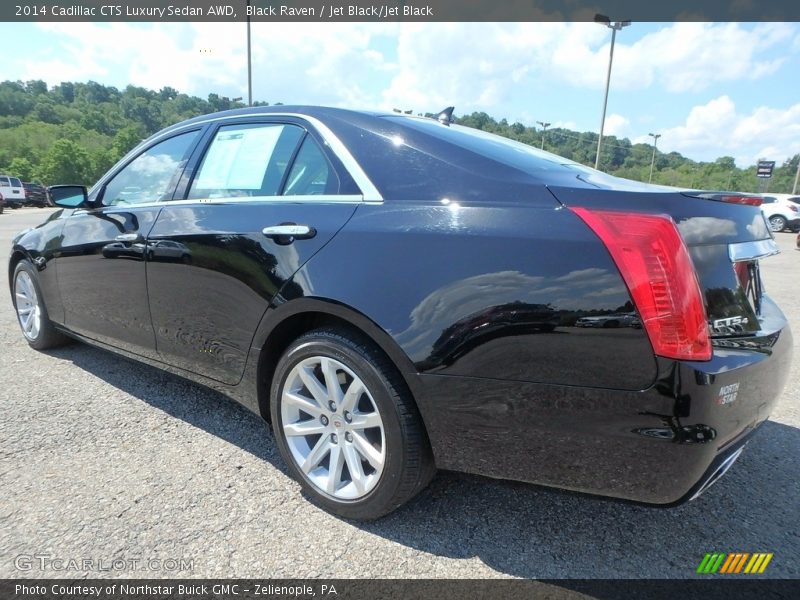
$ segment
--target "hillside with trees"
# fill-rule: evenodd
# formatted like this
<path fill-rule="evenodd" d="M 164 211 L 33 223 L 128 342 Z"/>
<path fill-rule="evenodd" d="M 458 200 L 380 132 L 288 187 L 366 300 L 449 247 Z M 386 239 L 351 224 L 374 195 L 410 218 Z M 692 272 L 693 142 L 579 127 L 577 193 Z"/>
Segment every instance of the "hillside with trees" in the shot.
<path fill-rule="evenodd" d="M 50 88 L 42 81 L 16 82 L 0 82 L 0 173 L 15 176 L 25 181 L 39 181 L 47 185 L 59 183 L 81 183 L 90 185 L 139 141 L 166 126 L 197 115 L 244 106 L 239 102 L 212 93 L 205 99 L 180 93 L 169 86 L 156 91 L 130 85 L 122 90 L 94 82 L 82 83 L 65 82 Z M 693 161 L 676 152 L 666 153 L 657 152 L 653 182 L 681 187 L 746 191 L 759 191 L 760 182 L 755 176 L 755 165 L 742 169 L 737 168 L 732 157 L 724 156 L 712 162 Z M 641 181 L 648 180 L 653 147 L 647 144 L 634 144 L 629 139 L 605 136 L 601 156 L 601 169 L 615 175 Z M 546 150 L 593 167 L 598 134 L 555 128 L 546 130 L 544 144 Z M 538 147 L 542 145 L 542 131 L 519 123 L 508 123 L 505 119 L 497 120 L 483 111 L 455 118 L 457 123 L 488 131 Z M 771 192 L 790 192 L 800 154 L 777 166 L 768 187 Z"/>

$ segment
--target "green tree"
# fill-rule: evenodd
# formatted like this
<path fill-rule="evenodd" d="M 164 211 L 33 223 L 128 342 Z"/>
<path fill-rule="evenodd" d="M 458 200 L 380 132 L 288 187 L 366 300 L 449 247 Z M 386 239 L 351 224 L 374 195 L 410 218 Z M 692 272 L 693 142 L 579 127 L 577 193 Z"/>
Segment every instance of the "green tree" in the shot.
<path fill-rule="evenodd" d="M 90 81 L 86 83 L 63 82 L 49 89 L 45 81 L 0 81 L 0 164 L 8 168 L 15 159 L 24 159 L 32 168 L 32 175 L 46 174 L 51 184 L 73 181 L 90 182 L 135 146 L 142 139 L 166 126 L 196 116 L 243 105 L 217 93 L 210 93 L 206 99 L 180 93 L 170 86 L 157 91 L 130 85 L 121 90 Z M 756 178 L 754 165 L 739 169 L 731 156 L 725 156 L 706 162 L 693 161 L 676 152 L 664 153 L 660 151 L 656 155 L 653 182 L 667 185 L 750 192 L 757 191 L 762 181 Z M 651 144 L 634 144 L 629 139 L 606 136 L 601 153 L 601 169 L 612 174 L 641 181 L 648 181 L 652 149 Z M 554 127 L 547 130 L 545 149 L 581 164 L 594 166 L 598 134 Z M 534 127 L 491 116 L 484 111 L 456 117 L 456 123 L 495 133 L 538 148 L 542 141 L 542 132 Z M 771 192 L 791 192 L 800 155 L 796 155 L 777 166 L 768 184 Z M 70 156 L 58 156 L 67 149 L 84 151 Z M 256 106 L 267 106 L 268 102 L 256 101 Z M 27 168 L 26 163 L 16 162 L 17 167 Z M 61 141 L 72 142 L 67 147 Z"/>
<path fill-rule="evenodd" d="M 49 185 L 56 184 L 88 184 L 92 182 L 92 163 L 88 152 L 76 142 L 66 139 L 60 139 L 55 141 L 51 147 L 44 156 L 37 170 L 37 178 Z"/>
<path fill-rule="evenodd" d="M 17 177 L 23 181 L 31 181 L 33 178 L 34 165 L 28 159 L 21 157 L 15 157 L 3 172 L 13 176 Z"/>
<path fill-rule="evenodd" d="M 119 131 L 114 137 L 111 154 L 114 163 L 121 158 L 142 141 L 142 135 L 140 129 L 134 126 L 127 126 Z"/>

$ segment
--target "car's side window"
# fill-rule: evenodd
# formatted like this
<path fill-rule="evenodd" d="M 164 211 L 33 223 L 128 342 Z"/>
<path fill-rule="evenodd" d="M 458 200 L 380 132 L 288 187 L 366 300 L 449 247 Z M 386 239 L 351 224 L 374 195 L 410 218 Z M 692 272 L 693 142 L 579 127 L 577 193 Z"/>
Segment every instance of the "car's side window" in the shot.
<path fill-rule="evenodd" d="M 102 202 L 106 206 L 137 204 L 165 200 L 170 198 L 193 145 L 200 131 L 192 131 L 172 137 L 151 147 L 129 163 L 105 185 Z"/>
<path fill-rule="evenodd" d="M 305 132 L 299 126 L 269 123 L 239 124 L 219 127 L 196 173 L 188 194 L 188 199 L 213 198 L 240 198 L 270 196 L 278 195 L 286 170 L 298 144 Z"/>
<path fill-rule="evenodd" d="M 339 190 L 339 179 L 322 151 L 314 139 L 309 134 L 305 139 L 293 163 L 285 184 L 283 195 L 306 195 L 337 194 Z"/>

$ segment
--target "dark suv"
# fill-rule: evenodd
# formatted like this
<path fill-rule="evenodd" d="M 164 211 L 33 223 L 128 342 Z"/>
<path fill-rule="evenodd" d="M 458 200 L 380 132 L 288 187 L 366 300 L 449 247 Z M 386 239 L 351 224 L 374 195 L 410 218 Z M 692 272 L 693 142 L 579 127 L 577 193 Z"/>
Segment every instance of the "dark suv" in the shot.
<path fill-rule="evenodd" d="M 49 205 L 47 195 L 46 188 L 39 183 L 27 182 L 23 182 L 23 186 L 25 194 L 25 201 L 26 205 L 40 207 L 45 207 Z"/>
<path fill-rule="evenodd" d="M 440 467 L 664 505 L 696 497 L 731 466 L 754 431 L 767 419 L 788 377 L 793 343 L 788 322 L 763 289 L 758 263 L 778 250 L 755 198 L 739 194 L 668 189 L 615 178 L 532 147 L 442 120 L 324 108 L 278 106 L 237 110 L 203 116 L 169 127 L 143 142 L 89 189 L 77 186 L 50 187 L 51 198 L 64 209 L 13 241 L 8 275 L 22 332 L 33 348 L 50 348 L 70 336 L 185 376 L 232 396 L 271 423 L 287 467 L 316 503 L 346 517 L 375 518 L 396 508 L 420 491 Z M 580 319 L 618 315 L 615 327 L 580 327 Z"/>

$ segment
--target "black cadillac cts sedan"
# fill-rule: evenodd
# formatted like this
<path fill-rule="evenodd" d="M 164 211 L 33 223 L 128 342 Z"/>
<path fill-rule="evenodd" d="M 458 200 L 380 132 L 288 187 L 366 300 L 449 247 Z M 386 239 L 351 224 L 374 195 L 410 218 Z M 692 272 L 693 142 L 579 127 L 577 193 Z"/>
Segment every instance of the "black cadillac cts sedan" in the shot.
<path fill-rule="evenodd" d="M 269 421 L 289 470 L 319 505 L 346 518 L 376 518 L 398 507 L 426 486 L 438 467 L 656 504 L 671 504 L 696 497 L 730 467 L 755 429 L 767 418 L 788 376 L 792 343 L 788 323 L 762 288 L 758 261 L 778 251 L 755 198 L 733 194 L 667 189 L 621 180 L 515 142 L 441 120 L 323 108 L 281 106 L 237 110 L 199 117 L 167 128 L 140 144 L 91 188 L 55 185 L 49 192 L 62 210 L 14 240 L 8 278 L 22 333 L 35 349 L 47 349 L 73 337 L 181 375 L 226 393 Z"/>

